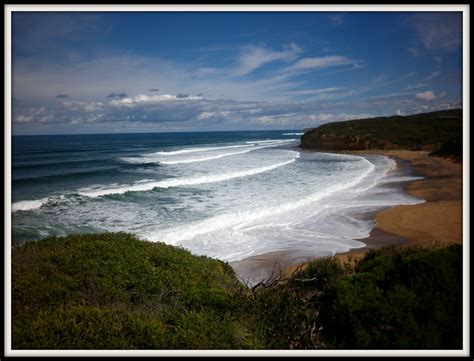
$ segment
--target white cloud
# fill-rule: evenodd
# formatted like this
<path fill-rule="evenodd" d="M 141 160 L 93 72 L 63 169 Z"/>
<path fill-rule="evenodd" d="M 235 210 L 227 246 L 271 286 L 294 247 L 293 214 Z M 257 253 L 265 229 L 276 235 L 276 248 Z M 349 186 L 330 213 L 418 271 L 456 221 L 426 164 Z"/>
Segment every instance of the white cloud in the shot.
<path fill-rule="evenodd" d="M 69 100 L 58 103 L 51 107 L 28 107 L 24 105 L 14 105 L 13 112 L 14 127 L 18 130 L 22 127 L 47 126 L 54 130 L 54 124 L 62 124 L 58 129 L 85 129 L 87 133 L 94 129 L 104 131 L 119 127 L 124 131 L 148 130 L 161 131 L 189 131 L 201 129 L 212 130 L 263 129 L 291 129 L 313 127 L 324 123 L 399 113 L 410 114 L 419 112 L 453 108 L 459 105 L 445 101 L 441 102 L 441 98 L 447 94 L 441 93 L 437 96 L 432 92 L 415 97 L 410 93 L 390 94 L 386 96 L 367 98 L 355 101 L 324 101 L 320 99 L 297 102 L 242 101 L 205 98 L 179 98 L 175 95 L 166 94 L 152 96 L 141 94 L 127 98 L 133 106 L 120 105 L 120 99 L 114 99 L 109 102 L 101 102 L 81 100 Z"/>
<path fill-rule="evenodd" d="M 303 50 L 295 44 L 293 43 L 285 46 L 283 51 L 274 51 L 263 47 L 251 46 L 245 47 L 243 48 L 239 57 L 239 66 L 233 70 L 232 75 L 239 76 L 245 75 L 263 66 L 264 65 L 278 60 L 283 61 L 293 61 Z"/>
<path fill-rule="evenodd" d="M 419 99 L 427 101 L 430 101 L 436 99 L 436 97 L 433 91 L 424 91 L 426 92 L 418 93 L 416 94 L 416 98 Z"/>
<path fill-rule="evenodd" d="M 110 104 L 117 106 L 135 107 L 135 106 L 146 103 L 149 104 L 155 104 L 165 102 L 179 102 L 197 100 L 204 99 L 200 96 L 188 95 L 183 95 L 179 94 L 175 95 L 166 94 L 158 95 L 152 95 L 140 94 L 133 97 L 127 97 L 119 99 L 115 99 L 110 102 Z"/>
<path fill-rule="evenodd" d="M 357 62 L 345 56 L 335 55 L 330 56 L 316 57 L 308 58 L 304 58 L 299 60 L 295 63 L 284 70 L 288 72 L 297 71 L 302 71 L 306 70 L 315 69 L 327 68 L 342 65 L 355 65 Z"/>
<path fill-rule="evenodd" d="M 198 121 L 199 120 L 205 120 L 213 118 L 224 118 L 228 117 L 231 113 L 230 111 L 216 111 L 208 112 L 210 111 L 205 111 L 201 113 L 197 116 Z"/>
<path fill-rule="evenodd" d="M 48 109 L 44 107 L 40 107 L 36 108 L 22 108 L 22 112 L 16 116 L 15 121 L 19 123 L 34 123 L 32 122 L 41 123 L 46 123 L 54 120 L 54 114 Z"/>
<path fill-rule="evenodd" d="M 65 108 L 70 111 L 79 111 L 92 112 L 96 112 L 103 109 L 104 105 L 102 102 L 83 101 L 75 100 L 69 100 L 61 102 L 61 106 Z"/>

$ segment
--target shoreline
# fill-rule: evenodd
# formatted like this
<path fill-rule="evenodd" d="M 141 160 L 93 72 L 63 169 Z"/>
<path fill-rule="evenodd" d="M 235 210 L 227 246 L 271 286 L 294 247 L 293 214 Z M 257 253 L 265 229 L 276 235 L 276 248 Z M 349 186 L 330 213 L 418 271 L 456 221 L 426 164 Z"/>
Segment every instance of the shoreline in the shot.
<path fill-rule="evenodd" d="M 457 243 L 462 245 L 462 180 L 463 168 L 462 163 L 457 163 L 445 158 L 431 157 L 427 151 L 391 150 L 370 150 L 343 152 L 350 154 L 369 154 L 386 156 L 395 160 L 399 169 L 416 176 L 420 176 L 424 178 L 406 182 L 403 187 L 405 192 L 409 194 L 425 200 L 425 202 L 413 205 L 401 205 L 384 209 L 374 213 L 376 224 L 368 237 L 356 240 L 363 242 L 365 246 L 361 248 L 355 248 L 343 253 L 328 256 L 334 256 L 342 262 L 352 262 L 363 257 L 370 250 L 390 245 L 434 247 Z M 252 283 L 263 278 L 288 277 L 314 258 L 298 250 L 269 252 L 261 255 L 249 257 L 231 264 L 239 278 L 245 283 Z"/>
<path fill-rule="evenodd" d="M 376 226 L 368 237 L 359 241 L 373 243 L 382 234 L 399 238 L 403 240 L 399 245 L 407 247 L 411 246 L 434 247 L 452 244 L 462 244 L 462 174 L 463 170 L 462 163 L 456 163 L 449 159 L 429 156 L 427 151 L 389 150 L 381 151 L 361 151 L 352 153 L 359 154 L 375 154 L 387 156 L 397 161 L 397 165 L 406 161 L 415 174 L 424 178 L 407 182 L 404 188 L 405 192 L 424 200 L 424 203 L 412 205 L 401 205 L 381 210 L 375 214 Z M 369 250 L 374 247 L 366 247 L 335 255 L 340 261 L 345 262 L 360 259 Z"/>

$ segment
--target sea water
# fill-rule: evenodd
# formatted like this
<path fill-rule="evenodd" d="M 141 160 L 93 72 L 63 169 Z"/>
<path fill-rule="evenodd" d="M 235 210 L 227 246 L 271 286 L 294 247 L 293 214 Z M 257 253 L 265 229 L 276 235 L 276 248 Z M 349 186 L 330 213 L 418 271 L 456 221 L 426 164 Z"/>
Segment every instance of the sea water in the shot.
<path fill-rule="evenodd" d="M 181 246 L 198 255 L 205 255 L 228 261 L 235 261 L 268 252 L 298 249 L 313 257 L 337 253 L 365 246 L 361 241 L 376 226 L 373 218 L 366 215 L 390 206 L 418 203 L 422 201 L 405 193 L 399 184 L 416 178 L 396 173 L 396 162 L 386 157 L 374 155 L 352 155 L 304 151 L 298 147 L 301 133 L 293 130 L 282 131 L 212 132 L 137 134 L 14 136 L 12 140 L 12 239 L 20 241 L 34 240 L 53 235 L 123 231 L 133 233 L 146 240 Z"/>

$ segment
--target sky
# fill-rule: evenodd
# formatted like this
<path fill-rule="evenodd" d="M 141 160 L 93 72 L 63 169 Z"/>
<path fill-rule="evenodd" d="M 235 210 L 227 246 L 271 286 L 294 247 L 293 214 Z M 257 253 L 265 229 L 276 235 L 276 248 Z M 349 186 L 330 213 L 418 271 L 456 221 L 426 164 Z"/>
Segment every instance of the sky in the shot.
<path fill-rule="evenodd" d="M 376 116 L 403 115 L 462 107 L 462 12 L 150 12 L 17 12 L 12 12 L 12 134 L 63 134 L 243 130 L 302 129 L 330 122 Z"/>

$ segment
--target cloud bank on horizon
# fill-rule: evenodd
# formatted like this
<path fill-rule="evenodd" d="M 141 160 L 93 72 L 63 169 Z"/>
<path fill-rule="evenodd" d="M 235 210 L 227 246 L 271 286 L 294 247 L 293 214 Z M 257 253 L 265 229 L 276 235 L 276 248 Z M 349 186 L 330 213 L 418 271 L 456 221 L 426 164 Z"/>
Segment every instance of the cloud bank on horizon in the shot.
<path fill-rule="evenodd" d="M 12 17 L 13 134 L 20 134 L 223 130 L 270 129 L 300 129 L 328 122 L 373 116 L 414 113 L 462 107 L 462 12 L 420 13 L 167 13 L 15 13 Z"/>

